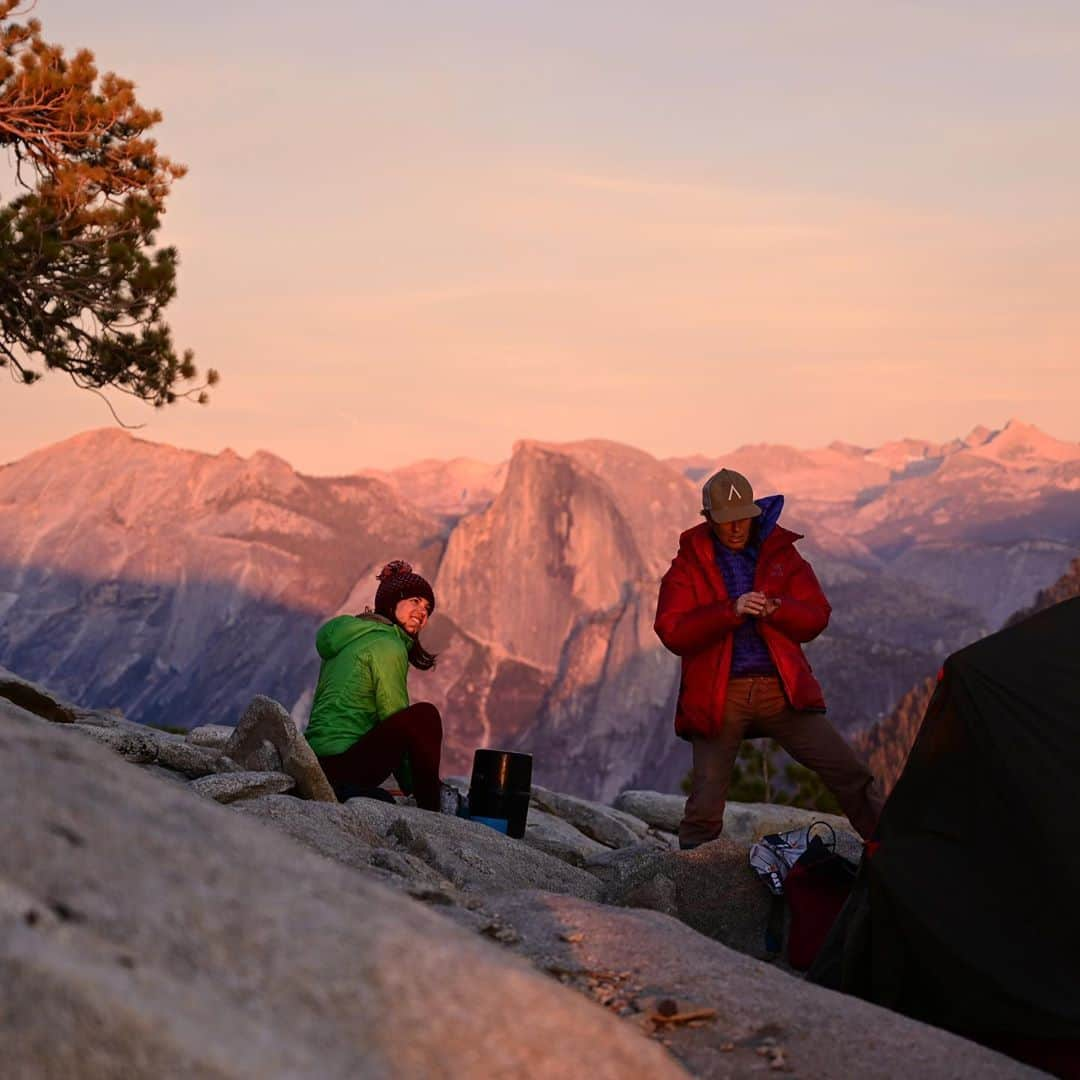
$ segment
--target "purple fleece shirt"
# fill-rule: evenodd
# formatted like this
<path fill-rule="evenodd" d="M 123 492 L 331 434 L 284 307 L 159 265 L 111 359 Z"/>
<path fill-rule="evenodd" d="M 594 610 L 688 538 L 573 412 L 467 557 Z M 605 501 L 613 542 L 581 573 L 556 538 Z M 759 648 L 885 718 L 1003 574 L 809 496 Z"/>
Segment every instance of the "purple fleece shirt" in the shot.
<path fill-rule="evenodd" d="M 752 541 L 740 552 L 728 550 L 714 535 L 713 540 L 716 561 L 725 582 L 729 597 L 733 601 L 743 594 L 753 590 L 756 569 L 762 543 L 776 525 L 783 503 L 783 496 L 773 496 L 755 501 L 763 512 L 758 518 Z M 756 619 L 747 618 L 735 632 L 730 676 L 735 677 L 753 674 L 775 675 L 777 670 L 766 645 L 758 632 Z"/>

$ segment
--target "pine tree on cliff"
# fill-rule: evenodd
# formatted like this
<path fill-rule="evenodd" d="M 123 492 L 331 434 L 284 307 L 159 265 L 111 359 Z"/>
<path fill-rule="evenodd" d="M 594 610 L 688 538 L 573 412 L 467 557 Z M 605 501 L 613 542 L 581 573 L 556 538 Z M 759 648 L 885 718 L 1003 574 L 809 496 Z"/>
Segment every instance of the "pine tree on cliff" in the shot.
<path fill-rule="evenodd" d="M 37 19 L 18 21 L 29 11 L 25 0 L 0 0 L 0 146 L 12 167 L 0 179 L 0 363 L 20 383 L 35 383 L 43 368 L 66 372 L 78 387 L 98 392 L 110 387 L 159 406 L 185 396 L 202 402 L 218 375 L 209 370 L 202 386 L 189 386 L 197 375 L 190 350 L 178 356 L 162 311 L 175 295 L 176 249 L 153 246 L 171 184 L 186 170 L 160 154 L 147 132 L 162 116 L 136 102 L 133 84 L 110 73 L 99 77 L 92 54 L 84 49 L 67 58 L 62 47 L 44 42 Z"/>

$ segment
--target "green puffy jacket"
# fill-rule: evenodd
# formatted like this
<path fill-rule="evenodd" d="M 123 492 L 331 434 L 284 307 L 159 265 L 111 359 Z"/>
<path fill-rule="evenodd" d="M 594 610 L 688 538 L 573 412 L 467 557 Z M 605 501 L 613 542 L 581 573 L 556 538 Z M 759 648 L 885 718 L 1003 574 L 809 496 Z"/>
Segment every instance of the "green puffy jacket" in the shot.
<path fill-rule="evenodd" d="M 316 638 L 316 647 L 322 661 L 308 726 L 305 735 L 316 755 L 327 756 L 342 753 L 389 716 L 409 706 L 407 686 L 408 654 L 413 640 L 397 625 L 377 615 L 352 616 L 342 615 L 330 620 L 319 629 Z M 403 769 L 394 770 L 403 788 L 411 787 L 407 764 L 403 758 Z"/>

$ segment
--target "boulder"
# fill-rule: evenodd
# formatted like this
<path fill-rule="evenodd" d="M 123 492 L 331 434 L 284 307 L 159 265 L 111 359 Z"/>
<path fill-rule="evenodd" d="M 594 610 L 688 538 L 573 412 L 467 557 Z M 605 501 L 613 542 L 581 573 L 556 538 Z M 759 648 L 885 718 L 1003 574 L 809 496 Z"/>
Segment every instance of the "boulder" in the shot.
<path fill-rule="evenodd" d="M 768 803 L 745 803 L 728 801 L 725 808 L 723 836 L 749 845 L 765 835 L 806 826 L 815 821 L 824 821 L 835 829 L 839 838 L 842 833 L 858 839 L 847 818 L 837 815 Z M 664 794 L 650 791 L 626 790 L 617 797 L 614 804 L 616 808 L 636 817 L 657 829 L 676 834 L 683 815 L 686 800 L 685 796 Z"/>
<path fill-rule="evenodd" d="M 81 723 L 96 726 L 138 726 L 124 720 L 123 715 L 119 710 L 107 710 L 87 709 L 68 703 L 51 691 L 0 666 L 0 698 L 8 701 L 32 714 L 49 721 L 60 723 Z"/>
<path fill-rule="evenodd" d="M 685 796 L 658 793 L 654 791 L 634 790 L 626 790 L 619 794 L 614 801 L 615 808 L 639 818 L 652 827 L 671 833 L 677 833 L 683 814 L 686 800 Z"/>
<path fill-rule="evenodd" d="M 585 835 L 610 848 L 631 846 L 643 840 L 648 835 L 648 827 L 645 822 L 619 810 L 572 796 L 550 791 L 542 787 L 533 786 L 531 798 L 532 804 L 547 812 L 568 822 Z"/>
<path fill-rule="evenodd" d="M 700 936 L 685 925 L 654 911 L 615 909 L 564 896 L 518 892 L 488 899 L 486 906 L 501 921 L 508 946 L 633 1025 L 662 1040 L 690 1074 L 703 1077 L 748 1077 L 778 1073 L 808 1078 L 863 1077 L 882 1080 L 1024 1080 L 1045 1075 L 959 1037 L 854 998 L 824 990 Z M 686 1020 L 670 1022 L 662 1014 L 673 1009 Z"/>
<path fill-rule="evenodd" d="M 218 751 L 190 744 L 180 737 L 140 725 L 123 723 L 116 726 L 104 726 L 84 722 L 80 721 L 67 724 L 69 730 L 85 735 L 106 746 L 129 762 L 144 765 L 154 764 L 188 778 L 202 777 L 219 772 L 235 772 L 238 766 Z"/>
<path fill-rule="evenodd" d="M 587 836 L 572 825 L 560 818 L 531 806 L 529 812 L 523 843 L 578 867 L 584 867 L 591 856 L 611 852 L 610 848 Z"/>
<path fill-rule="evenodd" d="M 0 698 L 7 700 L 32 714 L 54 722 L 67 723 L 74 723 L 82 710 L 60 699 L 56 695 L 37 684 L 23 678 L 0 666 Z"/>
<path fill-rule="evenodd" d="M 193 779 L 217 773 L 238 771 L 239 767 L 229 758 L 216 749 L 190 743 L 181 738 L 158 742 L 156 763 L 163 768 L 179 773 L 188 778 Z"/>
<path fill-rule="evenodd" d="M 188 741 L 195 745 L 214 749 L 223 750 L 236 729 L 226 725 L 208 724 L 195 727 L 188 731 L 186 737 Z"/>
<path fill-rule="evenodd" d="M 157 762 L 159 741 L 146 729 L 116 728 L 70 722 L 67 729 L 89 737 L 130 762 L 140 764 L 151 764 Z"/>
<path fill-rule="evenodd" d="M 725 808 L 723 836 L 742 843 L 748 846 L 765 835 L 806 827 L 816 821 L 826 822 L 834 829 L 839 844 L 844 837 L 848 851 L 852 850 L 849 840 L 854 840 L 856 850 L 861 849 L 861 842 L 846 817 L 777 804 L 728 802 Z"/>
<path fill-rule="evenodd" d="M 465 903 L 465 898 L 448 881 L 417 857 L 383 846 L 387 842 L 346 806 L 298 799 L 287 795 L 267 795 L 233 803 L 237 810 L 263 821 L 330 859 L 358 870 L 364 871 L 427 902 L 444 903 Z"/>
<path fill-rule="evenodd" d="M 0 1030 L 6 1076 L 78 1076 L 83 1080 L 125 1076 L 211 1076 L 225 1080 L 262 1076 L 317 1076 L 335 1080 L 419 1076 L 529 1076 L 545 1080 L 581 1075 L 600 1080 L 647 1076 L 663 1080 L 686 1075 L 663 1049 L 491 942 L 464 931 L 432 910 L 309 850 L 242 813 L 191 797 L 188 792 L 132 769 L 89 739 L 79 740 L 7 703 L 0 703 L 0 767 L 8 781 L 0 787 Z"/>
<path fill-rule="evenodd" d="M 619 890 L 644 866 L 655 867 L 654 857 L 661 853 L 655 844 L 643 842 L 629 847 L 617 849 L 604 848 L 588 857 L 583 868 L 601 880 L 605 886 L 604 896 L 617 895 Z"/>
<path fill-rule="evenodd" d="M 280 794 L 273 794 L 243 800 L 235 807 L 246 814 L 261 820 L 326 856 L 348 866 L 363 868 L 368 865 L 371 850 L 384 845 L 384 839 L 357 815 L 349 811 L 347 805 L 318 803 Z"/>
<path fill-rule="evenodd" d="M 672 916 L 703 934 L 748 955 L 766 957 L 765 936 L 771 895 L 749 865 L 747 845 L 722 837 L 689 851 L 674 851 L 646 856 L 609 868 L 604 898 L 607 903 L 656 910 Z"/>
<path fill-rule="evenodd" d="M 304 798 L 334 803 L 337 799 L 316 757 L 287 710 L 271 698 L 257 694 L 247 707 L 224 749 L 225 754 L 246 769 L 278 769 L 295 779 L 297 793 Z"/>
<path fill-rule="evenodd" d="M 371 799 L 349 799 L 346 808 L 398 849 L 416 856 L 461 890 L 472 893 L 493 893 L 510 890 L 537 888 L 595 899 L 601 898 L 602 886 L 598 878 L 555 857 L 479 823 L 409 807 L 398 806 Z"/>
<path fill-rule="evenodd" d="M 191 790 L 206 799 L 225 804 L 271 794 L 279 794 L 292 790 L 295 785 L 293 778 L 284 773 L 272 772 L 239 771 L 230 773 L 202 777 L 191 782 Z"/>

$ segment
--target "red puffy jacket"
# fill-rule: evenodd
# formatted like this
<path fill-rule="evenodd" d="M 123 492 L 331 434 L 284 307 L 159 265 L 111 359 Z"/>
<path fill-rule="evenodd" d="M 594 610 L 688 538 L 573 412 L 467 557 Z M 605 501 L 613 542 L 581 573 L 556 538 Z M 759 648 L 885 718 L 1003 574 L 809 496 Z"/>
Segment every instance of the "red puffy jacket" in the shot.
<path fill-rule="evenodd" d="M 676 733 L 685 738 L 717 735 L 722 725 L 733 644 L 733 631 L 742 624 L 716 561 L 710 525 L 705 522 L 681 534 L 678 553 L 661 581 L 654 629 L 665 646 L 682 659 L 682 674 L 675 723 Z M 793 543 L 802 536 L 777 525 L 763 541 L 755 575 L 754 589 L 783 602 L 769 618 L 759 620 L 758 629 L 772 657 L 788 699 L 794 709 L 823 711 L 825 707 L 823 695 L 799 643 L 814 639 L 828 624 L 831 608 L 808 562 L 796 550 Z"/>

